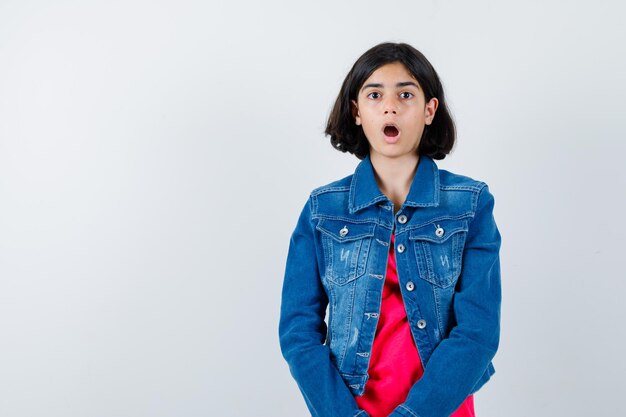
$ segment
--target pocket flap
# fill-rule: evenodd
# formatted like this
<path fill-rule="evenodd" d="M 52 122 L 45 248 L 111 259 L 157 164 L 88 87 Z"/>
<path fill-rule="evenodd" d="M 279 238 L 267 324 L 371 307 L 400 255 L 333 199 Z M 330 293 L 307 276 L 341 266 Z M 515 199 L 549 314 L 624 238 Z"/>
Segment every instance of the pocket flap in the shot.
<path fill-rule="evenodd" d="M 436 243 L 443 243 L 456 233 L 468 231 L 468 218 L 463 218 L 461 219 L 447 219 L 435 220 L 413 229 L 409 231 L 409 240 L 424 240 Z"/>
<path fill-rule="evenodd" d="M 356 223 L 338 219 L 321 219 L 316 226 L 317 229 L 339 242 L 345 242 L 362 238 L 374 235 L 375 224 L 370 222 Z"/>

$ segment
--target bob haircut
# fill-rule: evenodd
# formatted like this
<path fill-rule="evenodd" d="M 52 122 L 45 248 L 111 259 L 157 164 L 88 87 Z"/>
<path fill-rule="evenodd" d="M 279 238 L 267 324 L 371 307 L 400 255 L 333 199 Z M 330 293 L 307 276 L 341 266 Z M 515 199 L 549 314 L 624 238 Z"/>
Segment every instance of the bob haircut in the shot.
<path fill-rule="evenodd" d="M 328 119 L 325 134 L 330 137 L 331 144 L 335 149 L 353 154 L 362 160 L 369 154 L 370 146 L 361 126 L 356 125 L 352 109 L 351 100 L 357 100 L 358 92 L 369 76 L 380 67 L 384 65 L 396 62 L 402 63 L 413 77 L 419 82 L 427 102 L 433 97 L 438 98 L 438 106 L 431 124 L 424 127 L 424 131 L 417 150 L 419 155 L 427 155 L 435 159 L 444 159 L 450 152 L 454 145 L 456 137 L 456 128 L 446 103 L 442 84 L 436 72 L 431 64 L 421 52 L 406 43 L 393 43 L 386 42 L 377 45 L 366 51 L 355 63 L 344 80 L 339 94 Z"/>

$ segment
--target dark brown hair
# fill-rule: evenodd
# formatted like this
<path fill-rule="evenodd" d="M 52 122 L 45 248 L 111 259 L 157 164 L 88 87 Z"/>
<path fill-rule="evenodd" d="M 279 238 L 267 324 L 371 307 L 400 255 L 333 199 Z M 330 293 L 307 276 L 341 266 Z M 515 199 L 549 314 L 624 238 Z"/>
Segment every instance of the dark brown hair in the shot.
<path fill-rule="evenodd" d="M 447 106 L 442 85 L 438 76 L 431 64 L 421 52 L 406 43 L 391 43 L 387 42 L 376 45 L 364 53 L 355 63 L 344 80 L 338 96 L 328 119 L 325 134 L 330 137 L 331 145 L 339 151 L 352 153 L 360 159 L 364 159 L 368 155 L 370 146 L 361 126 L 356 125 L 352 111 L 351 100 L 357 100 L 357 93 L 370 75 L 380 67 L 390 63 L 401 62 L 419 83 L 424 93 L 426 102 L 435 96 L 438 100 L 438 106 L 431 124 L 426 125 L 417 151 L 421 155 L 427 155 L 435 159 L 443 159 L 451 151 L 456 139 L 456 131 L 454 122 Z"/>

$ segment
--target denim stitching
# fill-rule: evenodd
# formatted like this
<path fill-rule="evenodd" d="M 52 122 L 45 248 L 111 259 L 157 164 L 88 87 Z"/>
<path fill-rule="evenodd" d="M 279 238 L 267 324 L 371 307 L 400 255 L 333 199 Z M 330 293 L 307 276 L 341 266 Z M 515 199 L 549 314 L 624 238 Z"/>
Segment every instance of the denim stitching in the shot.
<path fill-rule="evenodd" d="M 363 276 L 367 270 L 367 266 L 371 248 L 372 239 L 368 235 L 360 240 L 360 244 L 356 267 L 355 278 L 359 278 Z"/>
<path fill-rule="evenodd" d="M 336 335 L 334 327 L 334 321 L 336 309 L 336 297 L 334 293 L 334 288 L 330 286 L 329 291 L 331 300 L 330 305 L 331 305 L 329 313 L 329 325 L 331 336 L 331 341 L 332 343 L 335 339 Z M 329 348 L 330 350 L 330 346 L 329 344 Z"/>
<path fill-rule="evenodd" d="M 312 195 L 317 196 L 324 193 L 331 192 L 340 192 L 347 191 L 349 190 L 349 186 L 324 186 L 313 189 L 311 192 Z"/>
<path fill-rule="evenodd" d="M 430 247 L 427 243 L 422 241 L 418 241 L 421 247 L 422 247 L 422 251 L 424 255 L 424 259 L 426 264 L 426 275 L 430 282 L 434 283 L 436 282 L 436 278 L 434 273 L 434 269 L 432 257 L 432 252 L 430 251 Z"/>
<path fill-rule="evenodd" d="M 327 279 L 334 283 L 334 250 L 335 248 L 332 242 L 332 238 L 326 236 L 322 236 L 322 242 L 324 242 L 327 249 L 329 255 L 327 267 Z"/>
<path fill-rule="evenodd" d="M 435 217 L 424 222 L 416 224 L 413 224 L 402 229 L 403 232 L 409 232 L 415 229 L 421 228 L 432 223 L 444 221 L 449 220 L 463 220 L 475 216 L 475 210 L 472 212 L 467 212 L 460 215 L 454 216 L 441 216 Z"/>
<path fill-rule="evenodd" d="M 425 257 L 424 253 L 420 250 L 419 246 L 421 242 L 417 240 L 414 245 L 414 253 L 416 261 L 418 268 L 417 272 L 419 277 L 428 281 L 427 277 L 428 273 L 428 269 L 427 265 L 424 265 L 425 261 Z M 422 276 L 426 276 L 426 278 L 422 278 Z"/>
<path fill-rule="evenodd" d="M 343 363 L 345 359 L 347 352 L 348 347 L 351 333 L 350 334 L 350 329 L 352 326 L 352 312 L 354 311 L 355 291 L 355 285 L 356 281 L 346 284 L 351 286 L 349 294 L 351 299 L 350 302 L 350 307 L 347 313 L 347 319 L 344 328 L 344 333 L 347 337 L 344 343 L 342 355 L 339 369 L 343 369 Z"/>
<path fill-rule="evenodd" d="M 478 191 L 478 192 L 473 194 L 472 197 L 472 218 L 470 221 L 468 225 L 468 229 L 471 227 L 476 214 L 478 203 L 478 201 L 483 189 L 487 188 L 487 184 L 483 182 L 479 182 L 480 185 L 482 185 Z"/>
<path fill-rule="evenodd" d="M 352 214 L 353 213 L 358 209 L 354 207 L 355 201 L 355 193 L 356 183 L 358 176 L 356 175 L 357 173 L 361 168 L 361 164 L 358 164 L 356 168 L 354 173 L 350 176 L 350 183 L 348 199 L 349 212 Z"/>
<path fill-rule="evenodd" d="M 420 417 L 412 411 L 412 410 L 401 404 L 398 407 L 402 408 L 404 410 L 410 414 L 410 415 L 416 417 Z"/>
<path fill-rule="evenodd" d="M 363 208 L 365 208 L 380 201 L 383 201 L 387 199 L 387 197 L 383 195 L 377 197 L 370 201 L 354 208 L 354 210 L 352 213 L 357 211 Z"/>
<path fill-rule="evenodd" d="M 348 223 L 357 224 L 372 224 L 372 227 L 379 224 L 379 220 L 374 218 L 362 219 L 356 219 L 348 217 L 337 216 L 321 214 L 319 214 L 314 217 L 321 220 L 332 220 L 343 221 Z"/>
<path fill-rule="evenodd" d="M 440 336 L 444 334 L 443 330 L 443 326 L 442 322 L 441 317 L 440 297 L 438 293 L 442 290 L 438 287 L 433 285 L 432 287 L 434 302 L 435 300 L 435 309 L 437 321 L 437 325 L 439 332 L 438 340 L 442 338 Z"/>
<path fill-rule="evenodd" d="M 486 183 L 481 182 L 482 185 L 478 190 L 473 196 L 473 212 L 475 216 L 475 214 L 477 210 L 478 200 L 482 191 L 487 185 Z"/>
<path fill-rule="evenodd" d="M 309 197 L 312 207 L 312 216 L 314 219 L 317 214 L 318 206 L 318 204 L 317 197 L 312 194 Z"/>
<path fill-rule="evenodd" d="M 469 191 L 474 192 L 480 190 L 480 187 L 473 186 L 467 185 L 469 186 L 455 185 L 442 185 L 441 184 L 440 189 L 445 190 Z"/>
<path fill-rule="evenodd" d="M 361 170 L 363 165 L 359 164 L 355 170 L 355 173 L 350 176 L 351 183 L 349 190 L 349 206 L 352 206 L 349 210 L 351 214 L 361 209 L 369 206 L 380 201 L 384 201 L 388 198 L 382 194 L 367 202 L 358 206 L 354 206 L 355 198 L 355 191 L 358 179 L 357 172 Z"/>

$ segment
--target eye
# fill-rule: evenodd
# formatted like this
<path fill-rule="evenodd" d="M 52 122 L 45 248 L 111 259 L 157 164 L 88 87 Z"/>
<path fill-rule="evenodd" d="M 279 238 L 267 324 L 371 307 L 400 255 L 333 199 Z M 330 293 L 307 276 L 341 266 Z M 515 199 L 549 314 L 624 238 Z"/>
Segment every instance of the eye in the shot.
<path fill-rule="evenodd" d="M 380 98 L 380 93 L 376 92 L 372 92 L 367 95 L 368 99 L 369 98 L 375 99 Z"/>
<path fill-rule="evenodd" d="M 413 93 L 409 92 L 403 92 L 401 93 L 400 94 L 401 98 L 408 99 L 414 96 Z"/>

